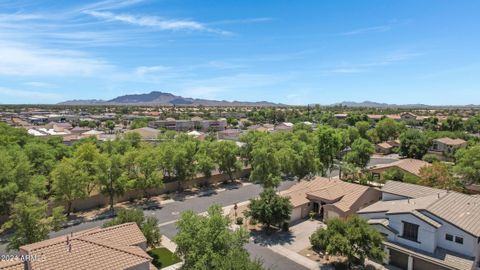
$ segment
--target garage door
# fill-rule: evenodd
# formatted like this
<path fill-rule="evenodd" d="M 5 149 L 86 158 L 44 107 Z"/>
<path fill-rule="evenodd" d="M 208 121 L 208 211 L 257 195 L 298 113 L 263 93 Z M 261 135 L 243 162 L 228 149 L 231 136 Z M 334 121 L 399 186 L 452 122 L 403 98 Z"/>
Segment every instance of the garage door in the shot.
<path fill-rule="evenodd" d="M 392 265 L 400 268 L 406 270 L 408 269 L 408 255 L 392 249 L 389 249 L 390 253 L 390 264 Z"/>
<path fill-rule="evenodd" d="M 302 208 L 301 207 L 297 207 L 292 210 L 291 219 L 291 221 L 295 221 L 301 219 Z"/>
<path fill-rule="evenodd" d="M 416 270 L 429 270 L 433 269 L 440 270 L 448 270 L 448 269 L 431 263 L 417 258 L 414 258 L 413 265 L 413 269 Z"/>

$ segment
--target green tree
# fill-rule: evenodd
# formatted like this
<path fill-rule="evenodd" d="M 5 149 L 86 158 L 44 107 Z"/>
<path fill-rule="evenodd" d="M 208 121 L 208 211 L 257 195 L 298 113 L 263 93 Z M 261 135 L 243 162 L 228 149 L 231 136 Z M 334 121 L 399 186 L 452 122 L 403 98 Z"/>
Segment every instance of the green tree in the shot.
<path fill-rule="evenodd" d="M 265 146 L 256 146 L 252 153 L 252 170 L 250 176 L 250 180 L 252 181 L 261 183 L 265 188 L 270 187 L 276 187 L 281 183 L 280 174 L 280 168 L 279 163 L 272 149 Z"/>
<path fill-rule="evenodd" d="M 62 201 L 62 200 L 67 202 L 67 216 L 69 216 L 71 212 L 72 204 L 73 200 L 86 197 L 88 193 L 87 194 L 87 189 L 89 178 L 87 174 L 83 170 L 76 165 L 78 165 L 75 160 L 70 158 L 66 158 L 61 161 L 55 168 L 51 173 L 52 183 L 52 188 L 56 199 Z"/>
<path fill-rule="evenodd" d="M 147 245 L 151 247 L 155 247 L 160 245 L 161 241 L 161 236 L 158 224 L 158 220 L 154 217 L 151 216 L 146 218 L 145 217 L 144 221 L 141 226 L 141 230 L 147 241 Z"/>
<path fill-rule="evenodd" d="M 24 147 L 25 153 L 29 160 L 32 165 L 32 172 L 36 174 L 47 176 L 51 171 L 54 166 L 56 161 L 54 148 L 47 143 L 33 142 L 28 142 Z"/>
<path fill-rule="evenodd" d="M 356 127 L 359 133 L 360 137 L 365 138 L 363 139 L 368 139 L 367 131 L 370 129 L 370 123 L 366 121 L 360 121 L 355 123 L 355 127 Z"/>
<path fill-rule="evenodd" d="M 73 156 L 74 161 L 76 167 L 83 171 L 87 178 L 86 182 L 87 186 L 87 195 L 90 195 L 95 189 L 98 185 L 98 178 L 99 172 L 97 164 L 100 157 L 100 152 L 95 143 L 90 142 L 86 142 L 79 145 L 75 150 Z"/>
<path fill-rule="evenodd" d="M 420 177 L 418 184 L 442 189 L 453 190 L 458 191 L 462 191 L 463 188 L 461 184 L 452 174 L 448 165 L 444 163 L 439 162 L 435 162 L 430 166 L 426 166 L 421 168 L 419 173 Z"/>
<path fill-rule="evenodd" d="M 141 128 L 149 126 L 148 125 L 148 120 L 146 119 L 135 119 L 135 121 L 134 119 L 130 125 L 130 128 L 133 129 Z"/>
<path fill-rule="evenodd" d="M 152 188 L 161 188 L 163 185 L 163 177 L 162 172 L 160 166 L 160 162 L 159 157 L 156 152 L 153 148 L 145 148 L 143 149 L 135 150 L 127 152 L 124 157 L 124 162 L 126 169 L 126 175 L 127 179 L 133 183 L 133 187 L 137 188 L 142 190 L 144 195 L 147 199 L 151 196 L 147 191 Z"/>
<path fill-rule="evenodd" d="M 283 197 L 277 194 L 273 188 L 266 188 L 260 195 L 260 197 L 256 199 L 251 199 L 247 210 L 246 215 L 261 223 L 265 226 L 267 230 L 273 225 L 282 226 L 284 222 L 289 222 L 293 207 L 288 197 Z"/>
<path fill-rule="evenodd" d="M 0 214 L 9 214 L 11 206 L 15 199 L 17 192 L 21 190 L 27 191 L 32 187 L 30 186 L 31 180 L 30 172 L 31 170 L 31 166 L 26 157 L 18 146 L 14 146 L 9 148 L 4 147 L 0 147 Z"/>
<path fill-rule="evenodd" d="M 366 258 L 377 260 L 383 259 L 386 255 L 383 250 L 383 236 L 377 231 L 368 225 L 366 221 L 356 216 L 354 216 L 344 221 L 338 218 L 333 218 L 327 222 L 327 228 L 320 228 L 310 236 L 310 241 L 313 248 L 319 250 L 323 250 L 333 255 L 338 255 L 347 257 L 349 268 L 356 262 L 363 266 Z"/>
<path fill-rule="evenodd" d="M 342 148 L 342 140 L 340 134 L 334 129 L 330 127 L 326 126 L 319 126 L 316 132 L 317 144 L 317 154 L 320 161 L 322 165 L 322 175 L 326 175 L 327 170 L 333 168 L 334 164 L 334 160 L 337 154 Z"/>
<path fill-rule="evenodd" d="M 14 232 L 7 246 L 7 250 L 18 249 L 20 246 L 44 240 L 47 238 L 51 228 L 51 220 L 46 216 L 47 206 L 46 202 L 39 201 L 36 197 L 24 192 L 20 192 L 15 200 L 9 220 L 2 226 L 2 229 L 13 229 Z"/>
<path fill-rule="evenodd" d="M 441 126 L 442 130 L 447 131 L 458 131 L 463 129 L 463 121 L 460 117 L 452 116 L 448 116 L 445 122 L 442 122 Z"/>
<path fill-rule="evenodd" d="M 115 196 L 119 196 L 123 195 L 128 188 L 128 178 L 123 174 L 124 170 L 122 156 L 118 154 L 107 155 L 102 153 L 98 159 L 97 165 L 99 173 L 98 174 L 98 180 L 100 191 L 103 194 L 107 195 L 109 198 L 110 209 L 113 213 L 114 209 L 114 200 Z"/>
<path fill-rule="evenodd" d="M 137 132 L 126 132 L 125 134 L 124 132 L 123 139 L 128 142 L 129 142 L 131 146 L 135 148 L 139 148 L 142 139 L 141 135 Z"/>
<path fill-rule="evenodd" d="M 235 143 L 230 141 L 214 141 L 213 144 L 213 150 L 215 154 L 215 158 L 217 165 L 218 163 L 218 168 L 221 173 L 226 173 L 231 181 L 233 181 L 233 174 L 237 171 L 241 169 L 241 163 L 237 160 L 237 155 L 239 151 Z"/>
<path fill-rule="evenodd" d="M 456 163 L 454 167 L 454 171 L 461 176 L 463 181 L 466 186 L 473 183 L 480 183 L 480 145 L 477 144 L 468 148 L 463 149 L 459 149 L 455 154 Z"/>
<path fill-rule="evenodd" d="M 390 118 L 384 118 L 378 122 L 375 128 L 378 136 L 381 141 L 385 141 L 397 138 L 400 133 L 402 129 L 402 125 L 394 120 Z"/>
<path fill-rule="evenodd" d="M 358 138 L 360 139 L 355 140 L 353 144 L 352 143 L 351 151 L 346 154 L 344 158 L 345 161 L 349 163 L 353 164 L 358 167 L 363 169 L 367 166 L 369 161 L 370 161 L 370 157 L 375 151 L 373 144 L 367 140 L 362 138 Z"/>
<path fill-rule="evenodd" d="M 110 132 L 110 133 L 114 130 L 115 126 L 115 122 L 111 121 L 113 120 L 108 120 L 105 122 L 105 126 Z"/>
<path fill-rule="evenodd" d="M 147 245 L 152 248 L 160 245 L 161 241 L 161 235 L 160 230 L 158 224 L 158 220 L 154 217 L 145 217 L 143 211 L 138 208 L 133 209 L 121 209 L 115 218 L 105 223 L 104 223 L 103 227 L 108 227 L 118 225 L 125 223 L 133 222 L 137 224 L 140 229 L 145 237 L 147 241 Z"/>
<path fill-rule="evenodd" d="M 430 144 L 428 139 L 426 135 L 420 131 L 415 129 L 408 129 L 400 135 L 400 141 L 401 145 L 400 146 L 399 153 L 403 156 L 411 158 L 420 159 L 425 155 L 428 150 Z"/>
<path fill-rule="evenodd" d="M 183 212 L 179 221 L 177 221 L 177 228 L 178 232 L 174 239 L 177 246 L 176 254 L 182 258 L 184 262 L 183 269 L 207 270 L 222 269 L 244 269 L 249 270 L 258 269 L 262 269 L 261 265 L 255 261 L 251 261 L 247 252 L 244 247 L 248 240 L 248 233 L 242 228 L 232 231 L 229 229 L 230 221 L 227 217 L 223 216 L 223 211 L 219 205 L 212 205 L 207 211 L 207 215 L 198 215 L 190 210 Z"/>
<path fill-rule="evenodd" d="M 410 173 L 404 171 L 398 168 L 391 168 L 387 170 L 382 174 L 382 179 L 385 180 L 391 180 L 404 182 L 408 183 L 417 184 L 419 177 Z"/>
<path fill-rule="evenodd" d="M 194 158 L 196 166 L 196 171 L 202 173 L 204 177 L 209 178 L 210 178 L 212 174 L 212 169 L 213 171 L 216 167 L 215 161 L 213 155 L 210 150 L 211 144 L 210 142 L 202 142 L 199 147 L 199 149 L 195 155 Z"/>

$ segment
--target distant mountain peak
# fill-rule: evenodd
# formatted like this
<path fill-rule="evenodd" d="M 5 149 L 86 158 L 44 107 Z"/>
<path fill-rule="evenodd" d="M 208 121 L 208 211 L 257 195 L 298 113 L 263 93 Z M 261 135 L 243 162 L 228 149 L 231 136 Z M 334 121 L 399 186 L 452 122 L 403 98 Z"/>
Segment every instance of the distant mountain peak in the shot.
<path fill-rule="evenodd" d="M 150 93 L 138 94 L 130 94 L 119 96 L 110 100 L 71 100 L 59 103 L 57 104 L 68 105 L 152 105 L 171 106 L 175 105 L 192 106 L 196 105 L 213 106 L 285 106 L 287 105 L 264 101 L 254 102 L 242 101 L 210 100 L 206 99 L 186 98 L 181 96 L 177 96 L 171 93 L 159 91 L 151 91 Z"/>

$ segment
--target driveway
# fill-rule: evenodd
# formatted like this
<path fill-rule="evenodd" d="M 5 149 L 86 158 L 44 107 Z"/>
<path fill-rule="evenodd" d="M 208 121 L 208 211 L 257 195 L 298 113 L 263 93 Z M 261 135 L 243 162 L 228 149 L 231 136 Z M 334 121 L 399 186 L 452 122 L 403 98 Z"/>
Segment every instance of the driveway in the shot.
<path fill-rule="evenodd" d="M 309 238 L 317 229 L 327 227 L 324 223 L 318 220 L 312 220 L 314 221 L 306 220 L 302 220 L 302 221 L 293 226 L 290 227 L 290 231 L 293 239 L 293 241 L 285 243 L 284 247 L 293 251 L 298 252 L 310 246 L 310 242 Z"/>

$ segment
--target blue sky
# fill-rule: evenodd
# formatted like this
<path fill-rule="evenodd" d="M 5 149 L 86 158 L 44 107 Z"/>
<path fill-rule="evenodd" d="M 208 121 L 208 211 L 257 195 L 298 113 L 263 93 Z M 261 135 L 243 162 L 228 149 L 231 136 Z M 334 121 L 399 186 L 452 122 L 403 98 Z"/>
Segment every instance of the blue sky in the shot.
<path fill-rule="evenodd" d="M 98 2 L 78 1 L 7 1 L 0 2 L 0 103 L 53 103 L 70 99 L 109 99 L 124 94 L 149 92 L 155 90 L 169 92 L 187 97 L 254 101 L 265 100 L 290 104 L 320 103 L 327 104 L 343 101 L 372 101 L 396 103 L 457 104 L 480 104 L 480 1 L 412 0 L 393 1 L 389 0 L 340 1 L 242 0 L 107 0 Z"/>

